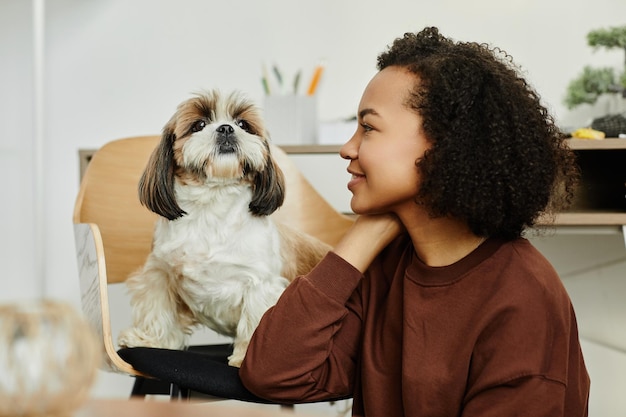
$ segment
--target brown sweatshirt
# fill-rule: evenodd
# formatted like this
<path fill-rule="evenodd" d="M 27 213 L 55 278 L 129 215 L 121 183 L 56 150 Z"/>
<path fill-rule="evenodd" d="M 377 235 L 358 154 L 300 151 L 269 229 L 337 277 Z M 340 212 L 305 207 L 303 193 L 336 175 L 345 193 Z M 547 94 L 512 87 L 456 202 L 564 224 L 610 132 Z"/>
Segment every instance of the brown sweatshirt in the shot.
<path fill-rule="evenodd" d="M 373 417 L 430 416 L 496 417 L 517 416 L 587 416 L 589 380 L 580 347 L 575 316 L 570 300 L 557 274 L 547 260 L 525 238 L 507 242 L 491 238 L 460 261 L 445 267 L 428 267 L 416 255 L 407 236 L 398 239 L 382 252 L 364 275 L 331 251 L 313 271 L 291 283 L 276 305 L 265 314 L 253 337 L 240 372 L 244 384 L 257 395 L 278 401 L 295 402 L 329 399 L 349 395 L 353 396 L 353 415 Z"/>

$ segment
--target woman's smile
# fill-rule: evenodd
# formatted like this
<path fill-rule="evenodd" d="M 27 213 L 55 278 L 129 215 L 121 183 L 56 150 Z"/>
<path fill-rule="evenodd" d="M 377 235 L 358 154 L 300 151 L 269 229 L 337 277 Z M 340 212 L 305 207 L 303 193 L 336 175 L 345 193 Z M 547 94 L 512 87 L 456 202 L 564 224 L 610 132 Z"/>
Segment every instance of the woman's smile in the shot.
<path fill-rule="evenodd" d="M 352 192 L 353 192 L 353 188 L 359 183 L 365 180 L 365 175 L 348 170 L 348 174 L 349 172 L 351 174 L 351 178 L 347 185 L 347 188 Z"/>

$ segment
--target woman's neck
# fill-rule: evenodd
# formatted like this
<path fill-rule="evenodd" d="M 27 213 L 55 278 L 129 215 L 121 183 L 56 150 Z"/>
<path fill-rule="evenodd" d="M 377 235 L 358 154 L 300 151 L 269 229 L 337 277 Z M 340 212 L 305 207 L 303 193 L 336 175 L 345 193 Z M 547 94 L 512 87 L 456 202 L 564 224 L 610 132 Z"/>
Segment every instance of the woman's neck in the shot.
<path fill-rule="evenodd" d="M 416 255 L 427 265 L 435 267 L 448 266 L 458 261 L 468 255 L 484 242 L 486 238 L 473 233 L 465 223 L 448 217 L 438 218 L 431 218 L 427 216 L 420 216 L 420 218 L 406 219 L 401 218 L 412 240 Z"/>

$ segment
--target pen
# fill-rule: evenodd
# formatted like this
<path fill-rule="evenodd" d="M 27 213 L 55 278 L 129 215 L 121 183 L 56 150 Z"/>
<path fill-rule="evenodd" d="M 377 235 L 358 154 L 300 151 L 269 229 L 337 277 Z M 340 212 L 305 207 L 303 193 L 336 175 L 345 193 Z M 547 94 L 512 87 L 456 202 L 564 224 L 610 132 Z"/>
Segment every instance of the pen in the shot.
<path fill-rule="evenodd" d="M 262 77 L 261 80 L 264 91 L 266 95 L 270 95 L 270 91 L 267 79 L 264 77 Z"/>
<path fill-rule="evenodd" d="M 299 70 L 296 74 L 294 79 L 293 86 L 293 94 L 296 95 L 298 94 L 299 87 L 301 76 L 301 70 Z"/>
<path fill-rule="evenodd" d="M 261 80 L 262 82 L 263 88 L 266 95 L 270 95 L 271 93 L 269 85 L 269 82 L 267 74 L 267 70 L 264 64 L 262 67 L 262 69 L 263 75 Z"/>
<path fill-rule="evenodd" d="M 279 87 L 282 87 L 283 83 L 283 79 L 282 75 L 280 71 L 276 65 L 273 66 L 273 71 L 275 75 L 278 82 Z"/>
<path fill-rule="evenodd" d="M 321 64 L 316 67 L 312 78 L 308 89 L 307 94 L 308 95 L 310 96 L 315 94 L 317 88 L 322 74 L 325 67 Z"/>

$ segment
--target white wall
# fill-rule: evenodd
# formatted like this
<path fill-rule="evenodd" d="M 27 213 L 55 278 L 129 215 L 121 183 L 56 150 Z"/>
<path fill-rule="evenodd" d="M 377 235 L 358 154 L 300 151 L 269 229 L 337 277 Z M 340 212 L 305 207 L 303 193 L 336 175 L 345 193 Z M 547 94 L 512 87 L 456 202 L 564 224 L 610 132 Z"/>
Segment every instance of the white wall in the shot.
<path fill-rule="evenodd" d="M 24 299 L 40 293 L 41 281 L 35 276 L 34 257 L 35 243 L 34 216 L 33 204 L 35 199 L 33 168 L 34 115 L 33 90 L 33 39 L 32 8 L 30 2 L 0 0 L 0 175 L 4 178 L 2 203 L 0 205 L 0 262 L 2 266 L 0 293 L 0 300 L 17 298 Z"/>
<path fill-rule="evenodd" d="M 623 0 L 572 1 L 568 0 L 442 0 L 437 2 L 421 0 L 318 0 L 305 2 L 290 0 L 241 0 L 236 2 L 197 0 L 158 1 L 152 0 L 45 0 L 45 56 L 42 123 L 37 124 L 35 95 L 32 3 L 25 0 L 0 0 L 0 169 L 5 179 L 3 202 L 0 206 L 0 260 L 3 266 L 0 302 L 43 295 L 79 303 L 71 219 L 73 204 L 78 188 L 78 148 L 95 148 L 112 139 L 131 135 L 158 133 L 178 103 L 192 92 L 205 88 L 242 89 L 254 99 L 262 100 L 261 65 L 277 63 L 288 76 L 302 68 L 305 81 L 320 59 L 328 65 L 319 92 L 319 113 L 322 121 L 352 116 L 366 82 L 375 71 L 375 58 L 396 36 L 430 25 L 439 26 L 443 33 L 456 38 L 497 44 L 513 55 L 563 126 L 578 127 L 606 109 L 603 105 L 567 111 L 561 102 L 567 84 L 586 64 L 620 66 L 624 57 L 620 52 L 593 52 L 586 44 L 585 35 L 592 29 L 625 24 L 626 4 Z M 624 354 L 585 341 L 590 369 L 595 372 L 592 408 L 596 416 L 625 415 L 624 399 L 611 395 L 613 387 L 626 388 L 625 376 L 615 370 L 626 368 Z M 566 272 L 578 283 L 603 275 L 606 286 L 619 289 L 619 277 L 624 275 L 624 245 L 611 265 Z M 584 312 L 581 322 L 591 329 L 588 317 L 601 306 L 588 305 L 584 293 L 595 289 L 572 283 L 573 298 Z M 35 132 L 43 132 L 43 163 L 37 167 L 43 171 L 43 201 L 37 197 Z M 579 258 L 581 236 L 560 240 L 557 253 Z M 605 315 L 616 324 L 608 332 L 621 332 L 621 312 Z M 97 392 L 115 392 L 116 381 L 99 384 Z M 36 213 L 45 213 L 43 228 L 37 229 Z M 559 264 L 567 266 L 568 257 Z"/>

